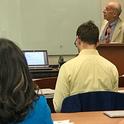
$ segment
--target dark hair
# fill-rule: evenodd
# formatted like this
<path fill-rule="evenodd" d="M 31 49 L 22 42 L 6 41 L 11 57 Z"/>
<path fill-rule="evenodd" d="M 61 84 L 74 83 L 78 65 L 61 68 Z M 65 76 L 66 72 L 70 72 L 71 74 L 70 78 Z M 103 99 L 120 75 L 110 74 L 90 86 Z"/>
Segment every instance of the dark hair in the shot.
<path fill-rule="evenodd" d="M 16 45 L 11 41 L 7 39 L 2 39 L 4 38 L 0 39 L 0 124 L 5 124 L 16 123 L 23 120 L 26 115 L 28 114 L 29 110 L 29 109 L 33 108 L 32 104 L 34 100 L 36 100 L 38 97 L 35 92 L 32 81 L 29 71 L 26 59 L 25 58 L 23 53 L 17 45 Z"/>
<path fill-rule="evenodd" d="M 97 26 L 91 21 L 88 21 L 88 22 L 81 24 L 78 28 L 76 34 L 79 38 L 80 40 L 89 44 L 96 44 L 98 42 L 99 34 L 99 30 Z"/>

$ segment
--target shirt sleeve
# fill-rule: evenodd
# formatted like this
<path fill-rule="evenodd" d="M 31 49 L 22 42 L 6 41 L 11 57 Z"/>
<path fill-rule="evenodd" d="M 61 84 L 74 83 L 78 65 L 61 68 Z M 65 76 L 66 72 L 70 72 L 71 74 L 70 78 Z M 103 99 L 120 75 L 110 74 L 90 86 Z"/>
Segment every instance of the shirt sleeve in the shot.
<path fill-rule="evenodd" d="M 113 87 L 114 91 L 118 91 L 119 81 L 119 76 L 117 68 L 114 66 L 113 70 L 114 78 L 114 86 Z"/>
<path fill-rule="evenodd" d="M 64 64 L 63 66 L 61 66 L 57 80 L 55 91 L 53 102 L 55 111 L 58 112 L 62 111 L 61 110 L 62 103 L 64 99 L 64 98 L 69 96 L 69 77 L 67 76 L 69 76 L 67 72 L 66 67 Z"/>

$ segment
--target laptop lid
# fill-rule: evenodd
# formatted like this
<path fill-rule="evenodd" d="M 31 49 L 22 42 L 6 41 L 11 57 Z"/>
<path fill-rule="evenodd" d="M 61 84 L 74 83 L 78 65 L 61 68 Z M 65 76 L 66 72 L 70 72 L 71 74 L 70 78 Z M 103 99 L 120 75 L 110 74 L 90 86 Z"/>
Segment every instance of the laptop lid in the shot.
<path fill-rule="evenodd" d="M 27 50 L 23 51 L 28 64 L 29 68 L 40 68 L 49 67 L 48 57 L 47 50 Z"/>

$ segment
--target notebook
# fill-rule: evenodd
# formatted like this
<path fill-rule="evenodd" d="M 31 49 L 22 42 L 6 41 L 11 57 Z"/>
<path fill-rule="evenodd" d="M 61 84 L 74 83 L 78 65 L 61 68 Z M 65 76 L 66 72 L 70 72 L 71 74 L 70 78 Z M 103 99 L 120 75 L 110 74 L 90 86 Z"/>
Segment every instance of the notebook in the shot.
<path fill-rule="evenodd" d="M 24 55 L 27 61 L 29 68 L 29 69 L 33 70 L 32 69 L 38 70 L 36 69 L 42 69 L 49 70 L 53 69 L 49 67 L 48 57 L 47 50 L 27 50 L 22 52 L 24 52 Z"/>
<path fill-rule="evenodd" d="M 115 117 L 124 117 L 124 110 L 120 110 L 118 111 L 105 111 L 104 114 L 112 118 Z"/>

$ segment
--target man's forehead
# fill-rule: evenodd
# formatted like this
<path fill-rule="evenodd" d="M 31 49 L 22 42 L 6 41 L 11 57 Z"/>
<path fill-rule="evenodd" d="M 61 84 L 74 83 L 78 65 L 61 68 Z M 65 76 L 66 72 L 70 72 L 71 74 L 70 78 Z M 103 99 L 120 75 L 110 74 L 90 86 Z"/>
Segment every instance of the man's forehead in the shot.
<path fill-rule="evenodd" d="M 117 9 L 119 6 L 120 5 L 114 2 L 110 2 L 106 7 L 110 9 Z"/>
<path fill-rule="evenodd" d="M 108 10 L 112 10 L 115 9 L 111 6 L 106 6 L 105 9 Z"/>

